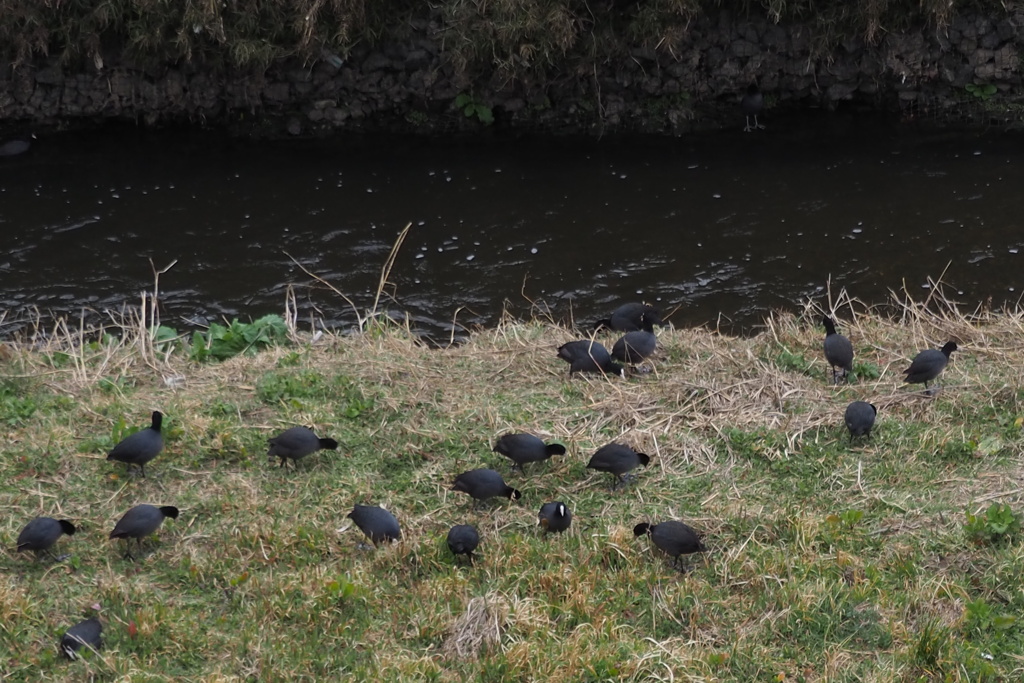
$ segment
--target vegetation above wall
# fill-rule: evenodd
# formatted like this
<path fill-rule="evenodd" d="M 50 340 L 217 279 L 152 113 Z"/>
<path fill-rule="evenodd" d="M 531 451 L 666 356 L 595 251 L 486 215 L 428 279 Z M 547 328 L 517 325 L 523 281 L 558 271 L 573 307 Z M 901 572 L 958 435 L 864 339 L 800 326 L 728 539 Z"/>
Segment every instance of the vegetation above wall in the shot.
<path fill-rule="evenodd" d="M 994 16 L 1006 14 L 1006 3 L 933 0 L 813 0 L 752 2 L 748 0 L 600 0 L 592 3 L 585 0 L 445 0 L 431 4 L 402 0 L 230 0 L 223 2 L 163 2 L 156 0 L 111 0 L 99 3 L 64 0 L 0 0 L 0 42 L 3 60 L 18 65 L 50 57 L 73 70 L 118 61 L 151 68 L 166 64 L 192 63 L 207 68 L 260 69 L 282 58 L 298 57 L 308 61 L 343 58 L 352 47 L 404 36 L 416 28 L 429 28 L 443 38 L 443 48 L 452 64 L 461 70 L 496 70 L 505 77 L 526 77 L 561 69 L 575 73 L 578 65 L 606 60 L 625 45 L 672 53 L 700 17 L 715 17 L 725 9 L 736 16 L 782 24 L 801 22 L 813 27 L 812 49 L 821 55 L 848 38 L 876 42 L 885 34 L 919 26 L 946 27 L 959 9 L 989 5 Z"/>

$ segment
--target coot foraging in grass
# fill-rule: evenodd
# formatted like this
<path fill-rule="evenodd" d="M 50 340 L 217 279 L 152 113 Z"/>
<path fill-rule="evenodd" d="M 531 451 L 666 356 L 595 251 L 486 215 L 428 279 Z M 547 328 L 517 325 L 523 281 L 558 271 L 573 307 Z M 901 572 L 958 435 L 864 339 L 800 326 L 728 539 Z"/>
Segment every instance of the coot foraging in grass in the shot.
<path fill-rule="evenodd" d="M 563 532 L 570 527 L 572 519 L 572 514 L 568 507 L 561 502 L 558 501 L 545 503 L 540 509 L 539 514 L 539 526 L 543 527 L 547 532 Z"/>
<path fill-rule="evenodd" d="M 351 512 L 347 515 L 370 540 L 376 546 L 385 541 L 395 541 L 401 539 L 401 533 L 398 521 L 393 514 L 382 508 L 375 506 L 366 506 L 356 504 Z"/>
<path fill-rule="evenodd" d="M 870 437 L 870 433 L 876 418 L 877 410 L 874 405 L 863 401 L 854 401 L 848 405 L 845 411 L 844 420 L 850 434 L 850 442 L 857 436 L 861 436 Z"/>
<path fill-rule="evenodd" d="M 930 349 L 924 350 L 917 354 L 908 369 L 904 371 L 906 383 L 924 383 L 927 390 L 930 381 L 938 377 L 947 365 L 951 353 L 957 350 L 957 344 L 953 341 L 949 341 L 940 350 Z"/>
<path fill-rule="evenodd" d="M 630 365 L 638 365 L 651 355 L 656 347 L 656 337 L 652 332 L 642 330 L 625 333 L 614 345 L 611 355 L 614 359 Z"/>
<path fill-rule="evenodd" d="M 35 135 L 34 134 L 27 137 L 12 138 L 0 143 L 0 158 L 11 157 L 17 156 L 26 153 L 30 148 Z"/>
<path fill-rule="evenodd" d="M 655 524 L 641 523 L 635 526 L 633 531 L 635 536 L 649 534 L 655 546 L 673 558 L 673 566 L 678 566 L 678 560 L 683 555 L 701 552 L 706 550 L 697 532 L 685 523 L 672 520 Z"/>
<path fill-rule="evenodd" d="M 840 379 L 847 380 L 849 372 L 852 372 L 854 352 L 850 340 L 845 336 L 837 333 L 833 319 L 826 315 L 823 319 L 823 324 L 826 330 L 826 334 L 823 344 L 825 358 L 832 368 L 833 378 L 833 384 L 838 384 Z M 837 372 L 837 368 L 841 370 L 841 374 Z"/>
<path fill-rule="evenodd" d="M 564 446 L 556 443 L 546 444 L 539 438 L 531 434 L 523 433 L 512 433 L 501 436 L 493 447 L 493 452 L 500 453 L 514 462 L 514 468 L 520 468 L 527 463 L 545 460 L 554 455 L 564 455 L 566 451 Z"/>
<path fill-rule="evenodd" d="M 653 331 L 653 325 L 662 326 L 663 322 L 657 309 L 649 305 L 637 302 L 631 302 L 620 306 L 614 310 L 610 318 L 598 320 L 595 324 L 595 329 L 606 328 L 617 331 L 626 332 L 642 330 Z"/>
<path fill-rule="evenodd" d="M 478 546 L 479 542 L 479 535 L 475 527 L 465 524 L 459 524 L 452 527 L 449 531 L 447 537 L 447 545 L 457 560 L 460 555 L 466 556 L 471 564 L 474 560 L 473 553 Z"/>
<path fill-rule="evenodd" d="M 74 535 L 77 528 L 70 522 L 66 520 L 58 520 L 47 517 L 36 517 L 27 524 L 19 534 L 17 541 L 17 551 L 31 550 L 35 552 L 37 559 L 43 551 L 55 560 L 60 561 L 58 557 L 54 556 L 50 549 L 63 534 Z"/>
<path fill-rule="evenodd" d="M 756 83 L 751 83 L 747 89 L 741 100 L 741 109 L 745 116 L 745 124 L 744 132 L 749 132 L 756 129 L 765 129 L 764 125 L 759 123 L 758 118 L 763 109 L 764 103 L 763 95 Z M 751 116 L 753 119 L 753 126 L 750 122 Z"/>
<path fill-rule="evenodd" d="M 610 443 L 597 450 L 590 460 L 586 468 L 611 473 L 616 479 L 612 489 L 616 488 L 627 480 L 629 472 L 639 466 L 649 464 L 650 459 L 648 455 L 636 452 L 630 447 L 616 443 Z"/>
<path fill-rule="evenodd" d="M 279 457 L 281 461 L 279 467 L 283 467 L 288 459 L 296 461 L 320 449 L 337 450 L 338 442 L 331 438 L 320 438 L 311 430 L 302 426 L 297 426 L 288 429 L 279 435 L 268 439 L 269 446 L 268 458 Z"/>
<path fill-rule="evenodd" d="M 478 501 L 484 501 L 490 498 L 501 496 L 518 501 L 521 497 L 521 492 L 507 485 L 499 472 L 489 469 L 475 469 L 463 473 L 457 476 L 451 490 L 465 492 Z"/>
<path fill-rule="evenodd" d="M 130 435 L 117 444 L 108 454 L 107 459 L 125 463 L 129 471 L 132 465 L 138 465 L 144 478 L 145 476 L 145 465 L 161 452 L 164 444 L 161 429 L 163 414 L 155 410 L 152 414 L 151 426 Z"/>
<path fill-rule="evenodd" d="M 161 525 L 165 517 L 176 519 L 179 514 L 178 508 L 173 506 L 164 506 L 158 507 L 146 504 L 140 504 L 130 509 L 116 524 L 114 529 L 110 534 L 110 538 L 125 539 L 126 543 L 125 557 L 135 560 L 130 551 L 130 539 L 135 538 L 141 551 L 143 537 L 147 536 L 157 530 Z"/>
<path fill-rule="evenodd" d="M 92 617 L 76 624 L 68 629 L 61 638 L 60 647 L 61 652 L 69 659 L 73 660 L 77 659 L 79 651 L 83 649 L 92 650 L 99 650 L 102 646 L 102 625 L 97 617 Z M 94 609 L 98 609 L 98 605 L 94 605 Z"/>
<path fill-rule="evenodd" d="M 613 361 L 606 348 L 598 342 L 590 340 L 580 340 L 565 343 L 558 348 L 558 357 L 564 360 L 570 364 L 570 374 L 578 372 L 609 373 L 623 376 L 624 367 Z"/>

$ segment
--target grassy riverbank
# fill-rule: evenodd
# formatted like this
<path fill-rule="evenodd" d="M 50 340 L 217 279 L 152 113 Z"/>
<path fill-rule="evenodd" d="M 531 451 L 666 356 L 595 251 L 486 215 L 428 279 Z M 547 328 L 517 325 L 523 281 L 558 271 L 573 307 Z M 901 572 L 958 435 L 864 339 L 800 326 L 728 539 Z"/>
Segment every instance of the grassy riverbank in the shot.
<path fill-rule="evenodd" d="M 1024 672 L 1020 536 L 985 513 L 996 502 L 1020 513 L 1024 406 L 1024 314 L 964 315 L 934 300 L 929 307 L 906 302 L 891 319 L 839 307 L 840 329 L 853 339 L 859 378 L 848 387 L 831 388 L 821 350 L 820 312 L 772 318 L 754 339 L 734 338 L 704 330 L 663 330 L 653 373 L 629 379 L 569 378 L 554 349 L 575 333 L 543 322 L 511 323 L 477 333 L 465 346 L 442 351 L 420 347 L 399 329 L 309 340 L 218 363 L 193 364 L 176 353 L 146 363 L 136 343 L 3 347 L 1 367 L 0 539 L 10 549 L 21 526 L 38 513 L 72 520 L 83 529 L 59 544 L 72 558 L 56 565 L 7 551 L 0 556 L 0 667 L 11 680 L 637 680 L 828 681 L 1015 680 Z M 710 551 L 682 574 L 631 533 L 636 522 L 680 518 L 706 533 Z M 129 562 L 106 536 L 123 511 L 140 502 L 179 506 L 138 562 Z M 138 479 L 104 457 L 128 425 L 145 426 L 153 409 L 165 412 L 166 449 Z M 59 636 L 93 601 L 103 604 L 107 645 L 99 657 L 65 664 L 54 648 Z M 266 460 L 266 438 L 293 424 L 308 424 L 342 444 L 283 470 Z M 653 456 L 632 487 L 610 493 L 609 478 L 583 469 L 593 450 L 616 439 Z M 568 454 L 516 473 L 490 448 L 497 435 L 523 429 L 566 444 Z M 525 496 L 480 510 L 448 489 L 456 473 L 493 465 Z M 910 356 L 952 338 L 961 343 L 934 399 L 899 382 Z M 375 551 L 357 548 L 362 537 L 345 517 L 354 503 L 379 504 L 397 514 L 404 541 Z M 859 398 L 878 405 L 879 420 L 872 440 L 851 446 L 841 425 L 844 406 Z M 456 567 L 443 541 L 453 523 L 473 523 L 481 532 L 480 558 L 474 567 Z M 536 527 L 539 506 L 560 499 L 576 512 L 571 532 L 545 538 Z"/>

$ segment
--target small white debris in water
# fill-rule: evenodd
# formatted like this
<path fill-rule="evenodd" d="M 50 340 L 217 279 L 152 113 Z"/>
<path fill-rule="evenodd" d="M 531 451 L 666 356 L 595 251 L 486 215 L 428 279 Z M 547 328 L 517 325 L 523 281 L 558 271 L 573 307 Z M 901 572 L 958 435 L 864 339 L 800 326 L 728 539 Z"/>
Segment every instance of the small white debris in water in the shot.
<path fill-rule="evenodd" d="M 425 255 L 422 253 L 418 253 L 415 258 L 417 259 L 421 259 L 424 258 Z"/>
<path fill-rule="evenodd" d="M 474 260 L 475 256 L 476 255 L 471 254 L 466 257 L 466 261 L 470 261 Z"/>
<path fill-rule="evenodd" d="M 417 222 L 417 226 L 421 226 L 425 225 L 425 221 L 423 220 L 421 220 Z"/>
<path fill-rule="evenodd" d="M 1010 248 L 1009 251 L 1009 253 L 1013 254 L 1017 254 L 1019 250 L 1017 249 L 1019 248 Z"/>
<path fill-rule="evenodd" d="M 445 180 L 447 181 L 445 182 L 451 182 L 452 180 L 451 176 L 446 176 Z"/>
<path fill-rule="evenodd" d="M 721 198 L 721 194 L 717 193 L 716 193 L 711 196 L 716 199 L 717 199 Z"/>
<path fill-rule="evenodd" d="M 976 151 L 972 153 L 975 156 L 981 156 L 982 152 L 979 150 Z"/>
<path fill-rule="evenodd" d="M 694 170 L 700 167 L 699 166 L 698 164 L 692 164 L 687 167 L 688 170 Z"/>
<path fill-rule="evenodd" d="M 532 254 L 536 254 L 538 253 L 538 249 L 535 247 L 534 247 L 530 250 Z"/>
<path fill-rule="evenodd" d="M 864 231 L 860 228 L 855 228 L 851 231 L 855 234 L 860 234 Z"/>

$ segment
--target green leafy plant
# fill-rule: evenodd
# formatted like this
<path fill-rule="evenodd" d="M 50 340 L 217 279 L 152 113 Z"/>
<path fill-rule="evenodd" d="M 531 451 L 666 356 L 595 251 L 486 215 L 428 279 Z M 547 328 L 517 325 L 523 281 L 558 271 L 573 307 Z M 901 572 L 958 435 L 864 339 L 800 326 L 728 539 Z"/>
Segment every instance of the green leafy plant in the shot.
<path fill-rule="evenodd" d="M 985 633 L 989 631 L 1007 631 L 1015 625 L 1017 620 L 1016 616 L 997 613 L 994 607 L 982 598 L 974 601 L 968 601 L 965 606 L 965 618 L 966 624 L 969 629 L 978 633 Z"/>
<path fill-rule="evenodd" d="M 985 101 L 989 100 L 997 91 L 997 87 L 991 83 L 987 84 L 976 84 L 972 83 L 965 86 L 966 91 L 978 100 Z"/>
<path fill-rule="evenodd" d="M 994 503 L 987 508 L 983 514 L 976 514 L 969 511 L 966 514 L 966 520 L 964 527 L 969 540 L 977 544 L 993 544 L 1010 540 L 1018 534 L 1021 528 L 1020 517 L 1006 504 Z"/>
<path fill-rule="evenodd" d="M 476 100 L 473 95 L 466 93 L 460 93 L 456 98 L 454 103 L 464 114 L 468 118 L 476 117 L 479 121 L 485 125 L 491 125 L 494 121 L 493 113 L 490 107 Z"/>
<path fill-rule="evenodd" d="M 287 338 L 287 328 L 282 318 L 278 315 L 266 315 L 250 323 L 243 323 L 236 319 L 227 325 L 212 323 L 206 332 L 197 331 L 193 334 L 190 358 L 197 361 L 222 360 L 241 354 L 253 355 L 260 350 L 284 342 Z"/>

